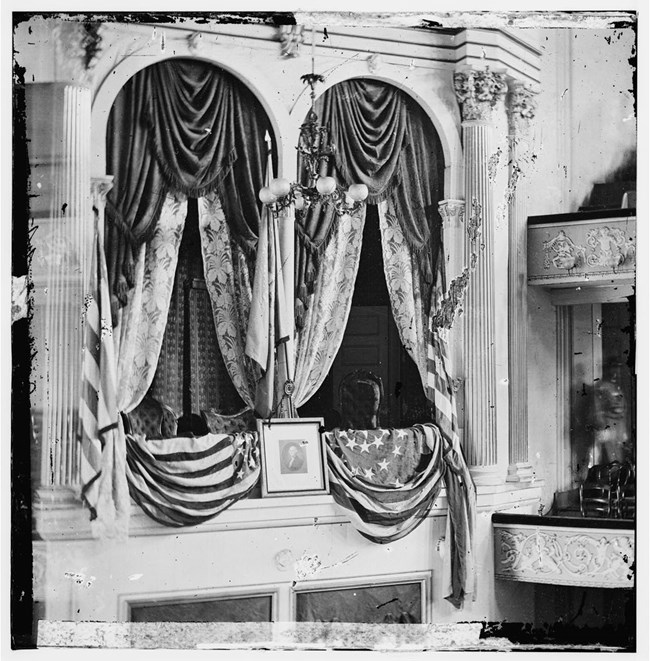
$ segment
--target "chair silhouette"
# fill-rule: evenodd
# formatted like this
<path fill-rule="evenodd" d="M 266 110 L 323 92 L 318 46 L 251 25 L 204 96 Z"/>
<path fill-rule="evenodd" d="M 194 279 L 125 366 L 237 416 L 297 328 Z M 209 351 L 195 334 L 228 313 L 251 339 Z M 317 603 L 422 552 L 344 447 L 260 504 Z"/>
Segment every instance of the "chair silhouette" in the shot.
<path fill-rule="evenodd" d="M 208 428 L 211 433 L 229 434 L 246 431 L 252 431 L 256 430 L 256 418 L 253 412 L 250 408 L 246 408 L 236 414 L 228 415 L 223 414 L 214 409 L 202 410 L 201 415 Z"/>
<path fill-rule="evenodd" d="M 618 514 L 618 490 L 621 467 L 619 462 L 615 461 L 608 464 L 598 464 L 589 469 L 586 479 L 580 486 L 580 507 L 582 516 L 598 516 L 613 517 Z"/>
<path fill-rule="evenodd" d="M 339 387 L 339 402 L 341 417 L 341 429 L 376 429 L 380 427 L 379 412 L 383 397 L 383 384 L 381 378 L 369 370 L 356 370 L 346 375 L 341 381 Z"/>
<path fill-rule="evenodd" d="M 626 463 L 621 468 L 618 484 L 618 492 L 617 497 L 618 513 L 620 518 L 634 518 L 636 510 L 635 506 L 636 498 L 636 491 L 635 468 L 632 464 Z"/>
<path fill-rule="evenodd" d="M 135 435 L 144 435 L 146 439 L 152 440 L 168 438 L 173 438 L 177 436 L 177 419 L 173 409 L 147 394 L 137 407 L 128 413 L 122 412 L 125 433 Z"/>

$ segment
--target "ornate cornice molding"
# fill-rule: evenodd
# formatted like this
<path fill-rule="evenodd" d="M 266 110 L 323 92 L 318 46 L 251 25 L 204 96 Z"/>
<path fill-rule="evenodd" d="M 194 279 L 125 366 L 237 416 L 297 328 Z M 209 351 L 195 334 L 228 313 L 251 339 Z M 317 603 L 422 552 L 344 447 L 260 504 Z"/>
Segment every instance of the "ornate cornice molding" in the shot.
<path fill-rule="evenodd" d="M 463 121 L 490 121 L 492 114 L 492 110 L 505 95 L 507 91 L 507 84 L 505 78 L 505 74 L 492 72 L 487 68 L 483 70 L 472 69 L 454 74 L 454 87 L 457 100 L 460 106 Z"/>
<path fill-rule="evenodd" d="M 537 104 L 534 97 L 538 92 L 531 89 L 520 82 L 516 82 L 510 87 L 507 99 L 507 109 L 509 130 L 513 134 L 518 134 L 528 130 L 530 123 L 534 118 L 537 110 Z"/>

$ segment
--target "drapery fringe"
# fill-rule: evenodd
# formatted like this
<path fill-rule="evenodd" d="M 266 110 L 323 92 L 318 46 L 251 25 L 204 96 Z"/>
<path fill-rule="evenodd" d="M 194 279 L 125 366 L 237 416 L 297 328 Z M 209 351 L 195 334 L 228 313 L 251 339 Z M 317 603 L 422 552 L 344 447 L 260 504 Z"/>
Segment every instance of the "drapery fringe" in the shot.
<path fill-rule="evenodd" d="M 376 205 L 385 200 L 400 186 L 402 182 L 401 173 L 399 165 L 401 161 L 402 155 L 397 162 L 397 166 L 392 174 L 388 184 L 383 190 L 375 193 L 369 193 L 366 203 Z M 340 173 L 343 180 L 348 187 L 350 182 L 354 182 L 356 178 L 350 171 L 348 165 L 341 160 L 341 156 L 337 153 L 335 156 L 335 162 L 336 168 Z"/>
<path fill-rule="evenodd" d="M 156 161 L 166 182 L 169 187 L 169 192 L 176 193 L 180 193 L 193 198 L 202 197 L 210 193 L 218 190 L 223 180 L 230 172 L 234 164 L 238 159 L 237 149 L 234 146 L 227 156 L 225 162 L 217 172 L 211 182 L 203 186 L 189 186 L 183 183 L 178 177 L 176 173 L 167 163 L 159 147 L 152 139 Z"/>

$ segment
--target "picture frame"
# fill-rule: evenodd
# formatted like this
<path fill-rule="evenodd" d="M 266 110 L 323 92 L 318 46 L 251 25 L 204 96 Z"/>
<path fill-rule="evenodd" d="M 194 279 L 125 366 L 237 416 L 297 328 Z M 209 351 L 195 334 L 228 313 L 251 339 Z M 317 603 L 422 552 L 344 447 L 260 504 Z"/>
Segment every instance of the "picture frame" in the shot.
<path fill-rule="evenodd" d="M 301 495 L 323 495 L 329 493 L 329 485 L 326 458 L 325 441 L 322 432 L 324 422 L 323 418 L 281 418 L 257 420 L 262 460 L 261 472 L 262 498 Z"/>

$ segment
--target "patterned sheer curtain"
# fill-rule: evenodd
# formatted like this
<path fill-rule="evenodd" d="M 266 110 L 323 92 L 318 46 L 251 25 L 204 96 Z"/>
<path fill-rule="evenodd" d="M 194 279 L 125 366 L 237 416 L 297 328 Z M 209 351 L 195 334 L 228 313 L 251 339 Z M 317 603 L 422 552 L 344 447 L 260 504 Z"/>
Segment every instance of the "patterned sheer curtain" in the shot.
<path fill-rule="evenodd" d="M 427 380 L 428 315 L 430 288 L 424 280 L 419 260 L 411 251 L 404 237 L 398 218 L 399 213 L 391 199 L 379 203 L 378 207 L 385 278 L 390 298 L 392 314 L 397 327 L 401 343 L 418 368 L 423 386 L 426 390 Z"/>
<path fill-rule="evenodd" d="M 205 280 L 211 302 L 215 327 L 220 349 L 228 372 L 240 396 L 249 407 L 254 408 L 256 385 L 260 378 L 259 369 L 245 354 L 246 337 L 252 297 L 252 269 L 244 252 L 238 244 L 231 240 L 231 233 L 219 197 L 215 194 L 198 199 L 200 233 Z"/>
<path fill-rule="evenodd" d="M 150 387 L 154 377 L 162 344 L 168 313 L 181 240 L 187 211 L 186 198 L 181 195 L 168 195 L 164 200 L 159 220 L 150 240 L 141 246 L 135 266 L 134 285 L 129 291 L 127 305 L 118 313 L 118 323 L 114 333 L 116 340 L 118 410 L 129 412 L 140 403 Z"/>
<path fill-rule="evenodd" d="M 366 210 L 359 217 L 343 216 L 338 223 L 321 258 L 319 270 L 307 308 L 303 327 L 299 331 L 297 337 L 295 406 L 299 407 L 313 396 L 327 375 L 340 346 L 347 323 L 360 257 Z"/>

